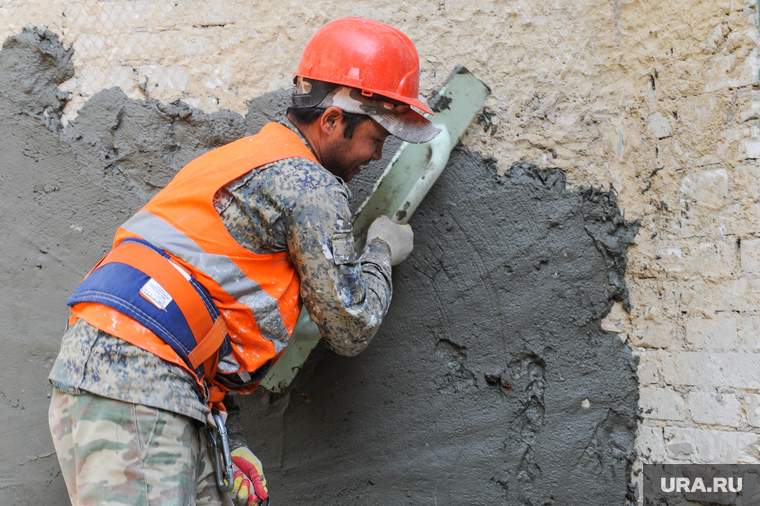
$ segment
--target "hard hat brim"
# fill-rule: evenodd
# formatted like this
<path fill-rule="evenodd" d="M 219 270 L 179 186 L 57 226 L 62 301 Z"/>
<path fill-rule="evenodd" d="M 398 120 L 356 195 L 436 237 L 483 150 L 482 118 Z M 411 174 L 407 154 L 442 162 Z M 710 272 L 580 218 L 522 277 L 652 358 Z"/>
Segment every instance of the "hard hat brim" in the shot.
<path fill-rule="evenodd" d="M 369 116 L 386 129 L 391 134 L 406 142 L 415 143 L 423 143 L 431 140 L 440 133 L 441 129 L 424 116 L 405 104 L 396 104 L 382 100 L 382 96 L 371 98 L 364 95 L 357 89 L 343 86 L 339 86 L 325 95 L 316 107 L 325 109 L 331 106 L 337 106 L 345 112 Z"/>
<path fill-rule="evenodd" d="M 387 130 L 393 135 L 404 141 L 417 144 L 427 142 L 433 139 L 441 132 L 441 128 L 420 114 L 415 111 L 411 110 L 407 113 L 402 115 L 368 115 Z"/>

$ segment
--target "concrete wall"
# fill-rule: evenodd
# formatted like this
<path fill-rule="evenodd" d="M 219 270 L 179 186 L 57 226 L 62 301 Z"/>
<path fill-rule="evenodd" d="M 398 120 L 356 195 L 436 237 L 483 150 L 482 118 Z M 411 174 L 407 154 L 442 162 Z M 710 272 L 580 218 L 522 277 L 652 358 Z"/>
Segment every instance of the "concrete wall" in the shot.
<path fill-rule="evenodd" d="M 109 241 L 107 235 L 184 161 L 226 139 L 213 133 L 243 134 L 255 115 L 272 115 L 276 105 L 250 101 L 288 86 L 304 42 L 323 23 L 341 16 L 358 15 L 389 23 L 406 32 L 418 46 L 424 95 L 438 87 L 455 63 L 462 63 L 494 89 L 484 112 L 462 139 L 468 152 L 482 152 L 486 166 L 504 175 L 516 161 L 561 168 L 578 199 L 584 186 L 612 192 L 626 221 L 641 220 L 634 244 L 627 248 L 626 285 L 630 293 L 630 313 L 618 301 L 607 316 L 594 314 L 602 328 L 617 334 L 639 360 L 638 374 L 641 414 L 635 445 L 641 462 L 756 462 L 760 457 L 760 386 L 758 382 L 760 327 L 756 310 L 760 247 L 757 194 L 760 114 L 757 7 L 754 1 L 720 0 L 707 2 L 607 1 L 416 2 L 412 5 L 385 2 L 255 3 L 238 1 L 186 2 L 32 0 L 0 3 L 0 39 L 20 33 L 22 26 L 46 26 L 73 47 L 73 78 L 66 70 L 29 73 L 1 89 L 9 118 L 40 123 L 15 130 L 5 138 L 30 165 L 2 166 L 3 228 L 15 246 L 3 246 L 3 276 L 13 295 L 3 306 L 3 324 L 15 330 L 3 355 L 3 447 L 8 456 L 0 469 L 1 494 L 24 505 L 38 480 L 49 479 L 60 490 L 44 419 L 47 390 L 44 378 L 55 352 L 67 294 Z M 118 103 L 130 110 L 154 110 L 136 103 L 148 97 L 165 104 L 178 99 L 207 114 L 227 109 L 236 114 L 200 118 L 204 135 L 185 134 L 187 150 L 175 158 L 154 145 L 156 135 L 146 135 L 158 176 L 148 178 L 136 164 L 115 179 L 97 149 L 73 148 L 70 126 L 89 133 L 91 142 L 136 147 L 141 139 L 108 137 L 107 104 Z M 271 431 L 289 420 L 308 420 L 290 398 L 270 400 L 280 414 L 249 407 L 267 418 Z M 392 328 L 367 352 L 369 361 L 398 332 Z M 71 94 L 69 101 L 39 91 L 66 79 L 58 88 Z M 322 364 L 339 359 L 326 357 L 310 371 L 318 381 L 327 381 Z M 36 221 L 12 203 L 20 200 L 41 211 Z M 488 273 L 486 285 L 510 287 L 510 281 Z M 425 329 L 414 329 L 418 352 L 424 352 Z M 509 179 L 509 192 L 529 187 L 524 179 Z M 50 143 L 62 147 L 40 156 L 38 146 Z M 26 316 L 29 307 L 42 308 L 45 318 Z M 182 126 L 189 116 L 176 108 L 173 116 Z M 488 392 L 484 375 L 474 380 L 479 391 Z M 488 212 L 495 217 L 513 210 L 508 205 Z M 96 95 L 115 85 L 125 94 Z M 179 128 L 184 133 L 200 127 L 195 123 Z M 566 318 L 547 311 L 546 321 Z M 612 424 L 627 433 L 625 420 Z M 52 121 L 61 105 L 61 124 Z M 621 396 L 616 402 L 623 407 L 631 400 Z M 480 164 L 460 161 L 459 169 Z M 474 193 L 498 185 L 494 180 Z M 83 114 L 90 99 L 92 116 Z"/>

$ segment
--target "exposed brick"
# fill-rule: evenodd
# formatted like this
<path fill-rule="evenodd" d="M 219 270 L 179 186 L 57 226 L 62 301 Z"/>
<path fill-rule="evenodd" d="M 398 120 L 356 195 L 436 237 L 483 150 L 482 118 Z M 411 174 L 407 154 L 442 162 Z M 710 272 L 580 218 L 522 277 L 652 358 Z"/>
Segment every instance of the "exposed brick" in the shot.
<path fill-rule="evenodd" d="M 684 331 L 683 327 L 672 323 L 664 319 L 661 323 L 657 321 L 646 321 L 643 329 L 633 331 L 632 336 L 633 336 L 632 345 L 635 346 L 655 348 L 676 349 L 682 347 L 684 336 Z"/>
<path fill-rule="evenodd" d="M 733 241 L 723 241 L 709 242 L 699 241 L 689 247 L 690 252 L 688 266 L 689 270 L 708 277 L 722 277 L 729 276 L 736 268 L 736 243 Z"/>
<path fill-rule="evenodd" d="M 73 43 L 75 61 L 92 61 L 98 59 L 103 59 L 103 55 L 106 47 L 105 37 L 103 35 L 95 34 L 80 34 Z"/>
<path fill-rule="evenodd" d="M 760 239 L 744 239 L 741 243 L 741 268 L 746 272 L 754 273 L 756 272 L 760 273 Z"/>
<path fill-rule="evenodd" d="M 754 433 L 734 432 L 688 428 L 673 428 L 669 427 L 664 430 L 665 444 L 668 458 L 677 461 L 697 463 L 733 464 L 740 463 L 758 463 L 760 455 L 760 436 Z"/>
<path fill-rule="evenodd" d="M 684 270 L 684 259 L 685 253 L 681 244 L 670 242 L 661 245 L 656 251 L 656 256 L 654 262 L 656 267 L 664 271 L 672 273 L 680 272 Z"/>
<path fill-rule="evenodd" d="M 639 426 L 636 441 L 640 452 L 647 463 L 664 463 L 666 455 L 662 428 L 644 422 Z"/>
<path fill-rule="evenodd" d="M 730 277 L 737 268 L 737 244 L 734 238 L 707 241 L 702 237 L 693 237 L 687 234 L 678 234 L 659 235 L 651 244 L 654 248 L 654 258 L 649 257 L 650 267 L 659 268 L 671 275 L 682 272 L 686 275 L 698 274 L 710 278 Z"/>
<path fill-rule="evenodd" d="M 698 390 L 689 393 L 687 396 L 688 407 L 693 421 L 700 424 L 715 425 L 721 425 L 735 427 L 740 427 L 742 408 L 740 399 L 735 394 L 717 393 L 713 391 Z"/>
<path fill-rule="evenodd" d="M 721 209 L 727 205 L 728 187 L 728 174 L 726 170 L 721 168 L 688 174 L 681 182 L 680 192 L 685 200 L 694 202 L 697 207 L 705 207 L 711 209 Z"/>
<path fill-rule="evenodd" d="M 143 66 L 138 69 L 139 74 L 145 78 L 145 92 L 152 98 L 166 102 L 170 102 L 181 97 L 181 93 L 185 91 L 187 84 L 187 76 L 184 68 L 177 66 Z"/>
<path fill-rule="evenodd" d="M 658 139 L 669 137 L 672 135 L 672 128 L 667 119 L 659 111 L 647 118 L 647 130 L 649 131 Z"/>
<path fill-rule="evenodd" d="M 663 353 L 655 351 L 642 352 L 637 350 L 633 353 L 639 357 L 639 362 L 637 372 L 638 377 L 641 385 L 655 385 L 659 383 L 660 379 L 660 370 L 662 366 L 661 355 Z"/>
<path fill-rule="evenodd" d="M 707 282 L 700 280 L 690 281 L 681 285 L 680 291 L 682 305 L 691 310 L 698 309 L 710 314 L 716 311 L 753 311 L 760 306 L 760 280 L 748 277 L 743 277 L 737 279 L 713 282 Z"/>
<path fill-rule="evenodd" d="M 745 189 L 750 195 L 760 195 L 760 166 L 754 161 L 748 161 L 740 164 L 732 170 L 732 178 L 733 184 Z M 756 116 L 751 119 L 760 120 L 760 102 L 750 102 L 749 106 Z M 744 233 L 753 232 L 757 232 L 759 223 L 753 229 L 745 231 Z"/>
<path fill-rule="evenodd" d="M 41 3 L 23 2 L 9 2 L 4 5 L 0 5 L 0 44 L 8 37 L 19 33 L 23 27 L 31 26 L 46 27 L 60 34 L 64 21 L 60 10 L 51 8 L 47 5 Z"/>
<path fill-rule="evenodd" d="M 685 403 L 683 397 L 675 391 L 662 389 L 644 389 L 640 391 L 639 404 L 645 418 L 664 420 L 671 420 L 680 421 L 685 419 Z"/>
<path fill-rule="evenodd" d="M 137 75 L 132 68 L 114 64 L 102 69 L 94 67 L 83 69 L 80 73 L 81 85 L 82 89 L 88 92 L 93 92 L 97 90 L 96 86 L 106 83 L 108 87 L 117 86 L 121 88 L 128 96 L 130 91 L 134 90 L 137 83 Z"/>
<path fill-rule="evenodd" d="M 728 387 L 746 389 L 760 389 L 760 354 L 704 352 L 673 352 L 661 356 L 660 371 L 662 381 L 671 385 Z"/>
<path fill-rule="evenodd" d="M 730 204 L 725 212 L 718 215 L 719 225 L 724 234 L 728 234 L 739 237 L 743 237 L 751 233 L 755 234 L 760 233 L 760 206 L 752 200 L 748 199 L 741 199 Z"/>
<path fill-rule="evenodd" d="M 65 6 L 66 11 L 67 27 L 73 30 L 102 32 L 104 28 L 109 31 L 159 30 L 171 28 L 175 26 L 178 13 L 176 8 L 177 2 L 168 0 L 133 0 L 126 2 L 101 2 L 84 4 L 77 2 Z M 211 12 L 215 9 L 206 9 L 207 12 Z"/>
<path fill-rule="evenodd" d="M 736 318 L 722 315 L 712 319 L 691 319 L 686 324 L 686 340 L 688 345 L 695 349 L 720 349 L 731 350 L 736 348 L 737 342 Z"/>
<path fill-rule="evenodd" d="M 760 427 L 760 395 L 756 394 L 748 394 L 745 398 L 746 406 L 747 420 L 749 424 L 754 427 Z"/>
<path fill-rule="evenodd" d="M 760 351 L 760 318 L 751 316 L 737 318 L 739 329 L 738 328 L 739 344 L 741 348 L 750 351 Z"/>

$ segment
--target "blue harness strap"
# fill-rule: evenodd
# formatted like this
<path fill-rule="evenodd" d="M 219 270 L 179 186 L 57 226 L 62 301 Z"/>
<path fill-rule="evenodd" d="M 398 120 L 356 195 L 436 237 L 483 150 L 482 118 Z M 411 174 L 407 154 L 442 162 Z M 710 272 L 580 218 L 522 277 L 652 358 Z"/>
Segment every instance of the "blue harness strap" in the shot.
<path fill-rule="evenodd" d="M 75 290 L 66 303 L 71 306 L 84 302 L 96 302 L 113 308 L 141 323 L 171 347 L 202 382 L 206 372 L 202 359 L 199 363 L 193 352 L 204 346 L 198 341 L 188 320 L 193 314 L 185 315 L 175 299 L 178 294 L 172 294 L 139 268 L 119 260 L 109 262 L 107 254 Z M 184 277 L 192 288 L 183 292 L 192 292 L 190 297 L 183 293 L 183 297 L 192 301 L 194 310 L 207 312 L 213 324 L 211 328 L 203 330 L 201 335 L 207 337 L 215 330 L 225 333 L 218 350 L 218 359 L 231 353 L 230 339 L 223 324 L 220 313 L 207 290 L 194 278 L 184 273 Z M 159 254 L 168 263 L 161 268 L 175 269 L 168 254 L 144 240 L 129 238 L 121 242 L 110 255 L 126 244 L 137 244 Z M 212 350 L 203 350 L 208 355 Z M 217 325 L 222 330 L 214 329 Z"/>

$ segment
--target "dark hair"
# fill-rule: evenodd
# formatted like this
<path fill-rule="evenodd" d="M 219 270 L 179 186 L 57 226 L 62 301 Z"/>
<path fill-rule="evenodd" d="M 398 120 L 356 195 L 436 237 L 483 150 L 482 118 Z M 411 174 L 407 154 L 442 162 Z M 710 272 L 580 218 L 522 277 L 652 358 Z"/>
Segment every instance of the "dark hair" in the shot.
<path fill-rule="evenodd" d="M 324 113 L 324 109 L 313 107 L 297 108 L 289 107 L 287 110 L 287 115 L 292 118 L 298 123 L 304 125 L 309 125 L 316 121 Z M 343 111 L 343 120 L 345 124 L 345 128 L 342 136 L 348 140 L 352 139 L 356 129 L 359 125 L 370 118 L 370 116 L 351 113 Z"/>

